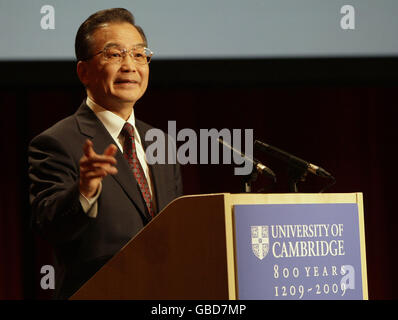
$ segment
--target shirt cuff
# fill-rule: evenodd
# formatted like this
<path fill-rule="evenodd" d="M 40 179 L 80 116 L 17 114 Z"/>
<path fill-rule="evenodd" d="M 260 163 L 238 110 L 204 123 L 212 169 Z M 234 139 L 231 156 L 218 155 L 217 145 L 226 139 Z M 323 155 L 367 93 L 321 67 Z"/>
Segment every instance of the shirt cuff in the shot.
<path fill-rule="evenodd" d="M 95 195 L 91 198 L 86 198 L 85 196 L 80 193 L 79 198 L 82 207 L 84 212 L 90 217 L 92 218 L 96 218 L 98 212 L 97 207 L 98 209 L 97 201 L 102 190 L 102 183 L 100 183 L 99 187 Z"/>

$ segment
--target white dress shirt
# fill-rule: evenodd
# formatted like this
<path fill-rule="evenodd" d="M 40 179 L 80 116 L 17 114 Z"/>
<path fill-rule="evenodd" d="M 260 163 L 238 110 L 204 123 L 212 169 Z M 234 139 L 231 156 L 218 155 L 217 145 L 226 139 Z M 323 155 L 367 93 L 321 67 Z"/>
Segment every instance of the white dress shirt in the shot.
<path fill-rule="evenodd" d="M 123 153 L 124 137 L 121 132 L 126 121 L 122 118 L 114 113 L 102 107 L 96 103 L 88 96 L 86 102 L 88 106 L 96 115 L 103 124 L 122 153 Z M 146 159 L 145 152 L 139 134 L 135 125 L 134 109 L 127 121 L 133 126 L 137 156 L 143 170 L 148 183 L 150 192 L 153 199 L 153 187 L 151 179 L 150 172 Z M 97 201 L 102 189 L 102 183 L 97 192 L 93 197 L 89 199 L 80 194 L 80 201 L 84 211 L 90 217 L 95 218 L 97 215 Z"/>

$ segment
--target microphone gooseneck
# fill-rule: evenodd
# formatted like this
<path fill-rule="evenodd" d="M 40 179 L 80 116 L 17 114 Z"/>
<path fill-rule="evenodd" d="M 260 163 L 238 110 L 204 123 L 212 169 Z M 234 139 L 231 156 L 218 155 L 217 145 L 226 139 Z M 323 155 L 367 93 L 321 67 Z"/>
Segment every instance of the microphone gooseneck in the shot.
<path fill-rule="evenodd" d="M 322 168 L 295 156 L 287 152 L 263 142 L 259 141 L 260 140 L 255 140 L 254 146 L 260 150 L 285 162 L 289 164 L 312 173 L 318 176 L 325 178 L 329 178 L 334 179 L 334 177 L 328 172 Z"/>

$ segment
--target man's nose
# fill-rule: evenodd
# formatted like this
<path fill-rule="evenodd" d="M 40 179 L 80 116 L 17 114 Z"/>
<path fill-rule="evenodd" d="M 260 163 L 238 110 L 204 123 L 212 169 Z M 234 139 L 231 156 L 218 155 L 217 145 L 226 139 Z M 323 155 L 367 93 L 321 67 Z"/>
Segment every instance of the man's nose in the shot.
<path fill-rule="evenodd" d="M 137 70 L 136 66 L 136 62 L 131 54 L 127 54 L 123 57 L 121 67 L 122 71 L 127 72 L 136 72 Z"/>

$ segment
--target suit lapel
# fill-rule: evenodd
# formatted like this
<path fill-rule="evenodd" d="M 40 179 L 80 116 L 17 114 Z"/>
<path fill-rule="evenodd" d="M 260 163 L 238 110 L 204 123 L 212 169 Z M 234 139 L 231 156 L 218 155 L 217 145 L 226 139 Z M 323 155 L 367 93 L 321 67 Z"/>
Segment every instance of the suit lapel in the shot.
<path fill-rule="evenodd" d="M 90 108 L 85 104 L 84 102 L 76 113 L 76 118 L 82 133 L 83 134 L 91 138 L 93 143 L 95 152 L 101 155 L 110 144 L 115 144 L 113 139 L 101 122 Z M 128 164 L 119 148 L 116 155 L 118 173 L 112 176 L 120 185 L 130 199 L 134 204 L 138 210 L 146 219 L 150 218 L 149 215 L 145 209 L 145 204 L 143 200 L 136 181 L 128 165 Z"/>

